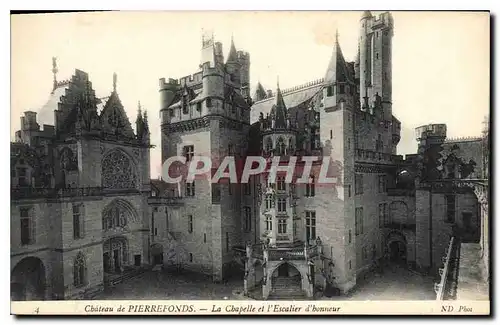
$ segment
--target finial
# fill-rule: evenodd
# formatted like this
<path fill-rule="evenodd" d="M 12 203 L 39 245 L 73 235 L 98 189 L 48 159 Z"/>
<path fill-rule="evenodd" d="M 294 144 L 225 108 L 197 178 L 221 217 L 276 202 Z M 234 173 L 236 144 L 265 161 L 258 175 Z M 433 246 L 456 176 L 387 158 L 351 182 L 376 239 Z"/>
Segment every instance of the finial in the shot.
<path fill-rule="evenodd" d="M 116 72 L 114 72 L 113 75 L 113 92 L 116 92 L 117 76 Z"/>
<path fill-rule="evenodd" d="M 139 100 L 138 103 L 138 114 L 141 114 L 142 110 L 141 108 L 141 104 Z"/>
<path fill-rule="evenodd" d="M 279 86 L 279 76 L 277 76 L 277 89 L 281 88 Z"/>
<path fill-rule="evenodd" d="M 339 37 L 338 26 L 336 29 L 335 40 L 337 45 L 339 42 Z"/>

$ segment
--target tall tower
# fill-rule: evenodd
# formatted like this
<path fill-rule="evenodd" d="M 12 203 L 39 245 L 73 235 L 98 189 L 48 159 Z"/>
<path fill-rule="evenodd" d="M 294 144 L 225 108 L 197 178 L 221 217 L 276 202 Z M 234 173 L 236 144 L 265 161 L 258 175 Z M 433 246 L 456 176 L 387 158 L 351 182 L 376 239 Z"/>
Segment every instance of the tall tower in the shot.
<path fill-rule="evenodd" d="M 365 11 L 362 16 L 360 22 L 359 55 L 360 97 L 360 101 L 362 110 L 368 110 L 377 95 L 381 97 L 382 101 L 384 121 L 392 121 L 392 52 L 393 20 L 392 15 L 388 12 L 382 13 L 377 17 L 372 15 L 369 11 Z"/>
<path fill-rule="evenodd" d="M 347 291 L 355 285 L 356 256 L 355 239 L 352 235 L 355 229 L 354 214 L 354 198 L 351 194 L 350 187 L 354 188 L 354 135 L 353 127 L 356 87 L 354 76 L 346 63 L 341 50 L 337 32 L 336 40 L 324 80 L 323 99 L 323 106 L 320 110 L 320 136 L 323 152 L 323 157 L 329 158 L 328 177 L 336 178 L 336 182 L 332 184 L 320 184 L 316 194 L 318 202 L 316 210 L 317 223 L 322 225 L 317 234 L 323 241 L 324 254 L 331 259 L 334 266 L 332 272 L 335 276 L 336 285 L 343 291 Z"/>
<path fill-rule="evenodd" d="M 225 64 L 220 42 L 215 42 L 211 33 L 203 36 L 200 71 L 178 79 L 160 79 L 160 91 L 162 122 L 162 162 L 169 158 L 182 155 L 189 159 L 198 156 L 210 158 L 212 170 L 214 174 L 222 163 L 232 157 L 237 162 L 246 151 L 250 117 L 250 108 L 241 94 L 241 63 L 233 41 Z M 219 183 L 212 183 L 206 173 L 189 182 L 184 178 L 177 184 L 173 184 L 173 192 L 181 196 L 178 201 L 183 205 L 182 210 L 173 208 L 168 211 L 180 222 L 172 221 L 171 228 L 185 230 L 185 219 L 190 220 L 191 230 L 187 235 L 178 237 L 177 242 L 187 253 L 182 258 L 187 268 L 211 275 L 214 280 L 220 280 L 230 273 L 233 259 L 232 247 L 242 245 L 245 227 L 241 220 L 242 213 L 252 208 L 248 202 L 242 201 L 241 186 L 231 182 L 226 178 L 222 178 Z"/>

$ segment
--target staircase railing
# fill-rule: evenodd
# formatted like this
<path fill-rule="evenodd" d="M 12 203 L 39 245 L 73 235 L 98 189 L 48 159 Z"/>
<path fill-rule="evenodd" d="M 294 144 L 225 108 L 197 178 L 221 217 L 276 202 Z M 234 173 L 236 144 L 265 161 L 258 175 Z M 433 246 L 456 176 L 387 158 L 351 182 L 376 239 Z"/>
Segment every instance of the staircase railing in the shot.
<path fill-rule="evenodd" d="M 434 289 L 436 293 L 436 300 L 441 301 L 439 300 L 444 300 L 445 290 L 447 286 L 447 282 L 450 271 L 450 263 L 452 256 L 452 252 L 454 245 L 455 237 L 452 237 L 449 244 L 446 255 L 443 259 L 444 264 L 443 268 L 439 268 L 440 282 L 434 284 Z"/>

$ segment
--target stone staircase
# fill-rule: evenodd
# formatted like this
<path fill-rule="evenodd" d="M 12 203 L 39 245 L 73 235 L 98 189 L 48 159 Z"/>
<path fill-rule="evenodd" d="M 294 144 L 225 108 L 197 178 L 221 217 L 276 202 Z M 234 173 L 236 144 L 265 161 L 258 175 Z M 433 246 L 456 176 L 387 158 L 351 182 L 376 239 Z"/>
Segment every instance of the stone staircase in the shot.
<path fill-rule="evenodd" d="M 278 277 L 273 280 L 272 289 L 270 294 L 268 298 L 270 300 L 307 300 L 306 296 L 301 286 L 301 281 L 300 277 Z"/>
<path fill-rule="evenodd" d="M 146 268 L 142 267 L 138 267 L 136 268 L 131 268 L 125 269 L 123 273 L 121 274 L 114 274 L 108 275 L 106 280 L 105 281 L 106 287 L 112 287 L 123 282 L 136 277 L 142 274 L 146 271 Z"/>

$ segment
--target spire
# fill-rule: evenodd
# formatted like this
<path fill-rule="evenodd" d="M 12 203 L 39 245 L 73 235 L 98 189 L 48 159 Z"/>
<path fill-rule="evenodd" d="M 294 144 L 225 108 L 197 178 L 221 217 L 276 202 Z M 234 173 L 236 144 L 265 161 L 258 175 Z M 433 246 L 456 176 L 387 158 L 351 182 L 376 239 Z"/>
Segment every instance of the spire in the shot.
<path fill-rule="evenodd" d="M 117 75 L 115 71 L 113 74 L 113 92 L 116 92 L 117 79 Z"/>
<path fill-rule="evenodd" d="M 335 43 L 338 44 L 339 44 L 339 33 L 338 28 L 336 28 Z"/>
<path fill-rule="evenodd" d="M 52 57 L 52 64 L 53 82 L 53 89 L 54 91 L 57 87 L 57 75 L 58 71 L 57 64 L 57 59 L 56 57 Z"/>
<path fill-rule="evenodd" d="M 336 38 L 331 57 L 325 76 L 325 83 L 329 84 L 333 83 L 337 81 L 343 81 L 352 80 L 352 75 L 351 77 L 341 50 L 341 49 L 338 37 L 339 35 L 337 29 L 336 34 Z"/>
<path fill-rule="evenodd" d="M 287 111 L 286 107 L 281 90 L 279 86 L 279 76 L 277 79 L 277 87 L 275 99 L 275 103 L 271 111 L 274 116 L 275 121 L 274 126 L 276 128 L 286 128 L 287 126 Z"/>
<path fill-rule="evenodd" d="M 253 100 L 254 102 L 262 100 L 266 98 L 267 94 L 264 88 L 260 82 L 261 81 L 259 81 L 256 86 L 255 92 L 254 93 Z"/>
<path fill-rule="evenodd" d="M 235 37 L 231 36 L 231 44 L 230 49 L 226 63 L 227 62 L 236 62 L 237 60 L 237 52 L 234 43 L 234 38 Z"/>
<path fill-rule="evenodd" d="M 138 103 L 138 109 L 137 120 L 142 119 L 142 113 L 141 104 L 139 100 Z"/>

